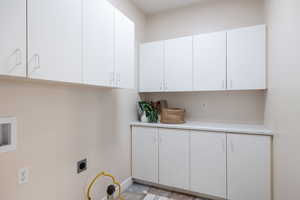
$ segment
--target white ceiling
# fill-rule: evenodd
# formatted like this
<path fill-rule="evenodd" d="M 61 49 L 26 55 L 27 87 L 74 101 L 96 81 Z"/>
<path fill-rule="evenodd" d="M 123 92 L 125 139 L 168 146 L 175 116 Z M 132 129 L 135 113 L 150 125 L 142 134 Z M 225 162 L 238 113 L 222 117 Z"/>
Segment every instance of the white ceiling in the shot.
<path fill-rule="evenodd" d="M 183 7 L 196 3 L 198 3 L 207 1 L 209 0 L 132 0 L 135 4 L 138 7 L 144 12 L 147 14 L 152 14 L 158 12 L 172 9 L 176 8 Z"/>

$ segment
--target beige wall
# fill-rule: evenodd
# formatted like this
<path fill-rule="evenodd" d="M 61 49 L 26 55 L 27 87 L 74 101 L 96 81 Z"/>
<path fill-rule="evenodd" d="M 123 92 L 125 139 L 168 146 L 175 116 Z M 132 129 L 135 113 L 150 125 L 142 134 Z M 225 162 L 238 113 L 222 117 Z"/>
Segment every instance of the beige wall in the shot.
<path fill-rule="evenodd" d="M 268 27 L 268 50 L 269 74 L 268 72 L 269 88 L 266 104 L 266 121 L 275 133 L 274 142 L 274 200 L 292 200 L 300 198 L 299 190 L 300 186 L 300 175 L 299 171 L 300 161 L 299 155 L 300 149 L 300 128 L 299 124 L 300 106 L 300 60 L 299 53 L 300 41 L 299 37 L 300 33 L 300 14 L 299 16 L 300 1 L 296 0 L 266 0 L 266 15 Z"/>
<path fill-rule="evenodd" d="M 232 123 L 241 123 L 262 124 L 264 120 L 265 96 L 265 91 L 253 91 L 249 92 L 243 91 L 237 92 L 209 92 L 187 93 L 167 93 L 161 94 L 157 93 L 148 95 L 144 98 L 154 101 L 164 99 L 168 101 L 169 107 L 177 107 L 186 109 L 186 120 L 193 121 L 225 122 Z"/>
<path fill-rule="evenodd" d="M 212 32 L 240 27 L 260 24 L 264 24 L 264 0 L 213 0 L 203 3 L 182 9 L 178 9 L 153 15 L 147 16 L 146 41 L 162 40 L 172 38 L 206 32 Z M 179 107 L 184 107 L 187 111 L 187 120 L 195 120 L 246 123 L 264 123 L 265 92 L 261 91 L 246 91 L 242 92 L 210 92 L 188 93 L 177 93 L 151 94 L 145 95 L 145 98 L 154 100 L 165 99 L 169 101 L 170 106 Z M 206 104 L 205 109 L 202 105 Z"/>
<path fill-rule="evenodd" d="M 235 28 L 245 26 L 260 24 L 264 24 L 263 0 L 209 0 L 199 4 L 184 8 L 169 11 L 147 16 L 147 24 L 146 41 L 151 41 L 167 39 L 207 32 L 211 32 Z"/>
<path fill-rule="evenodd" d="M 82 200 L 86 185 L 97 172 L 107 170 L 115 175 L 122 181 L 131 176 L 131 146 L 129 122 L 136 119 L 135 103 L 139 98 L 137 93 L 133 90 L 115 90 L 92 87 L 17 80 L 8 80 L 0 77 L 0 116 L 16 116 L 18 121 L 18 146 L 16 152 L 0 154 L 0 200 Z M 111 1 L 137 23 L 137 42 L 143 38 L 145 21 L 144 15 L 127 1 L 115 1 Z M 17 180 L 18 168 L 28 167 L 30 172 L 29 183 L 24 185 L 18 185 Z M 88 159 L 88 170 L 80 175 L 76 175 L 76 162 L 84 158 Z M 98 199 L 104 195 L 104 185 L 98 184 L 95 195 Z"/>
<path fill-rule="evenodd" d="M 14 80 L 0 78 L 0 116 L 16 116 L 18 120 L 18 148 L 16 152 L 0 154 L 0 200 L 82 200 L 86 183 L 99 171 L 108 170 L 122 180 L 130 176 L 130 135 L 128 123 L 136 119 L 135 102 L 139 97 L 134 90 L 113 90 L 101 88 L 30 81 Z M 269 71 L 268 76 L 269 91 L 267 93 L 265 118 L 267 123 L 276 133 L 274 140 L 274 200 L 293 200 L 299 198 L 300 177 L 299 172 L 300 161 L 297 157 L 300 150 L 300 126 L 297 125 L 300 111 L 299 53 L 300 17 L 298 9 L 300 5 L 299 0 L 266 0 L 266 11 L 268 30 Z M 147 35 L 144 39 L 145 19 L 142 13 L 125 0 L 110 0 L 117 6 L 128 14 L 137 24 L 137 40 L 148 41 L 164 39 L 204 32 L 216 31 L 238 27 L 264 23 L 263 8 L 260 0 L 241 1 L 231 0 L 207 3 L 203 7 L 195 6 L 148 17 Z M 151 100 L 168 99 L 171 106 L 187 107 L 187 119 L 218 121 L 227 121 L 257 123 L 263 123 L 263 110 L 265 106 L 265 92 L 224 92 L 186 93 L 182 94 L 174 93 L 145 95 Z M 30 171 L 30 179 L 28 184 L 18 186 L 17 179 L 17 170 L 23 167 L 28 167 Z M 89 166 L 88 171 L 80 175 L 76 174 L 75 162 L 83 158 L 88 158 Z M 97 197 L 104 196 L 104 186 L 100 183 L 96 189 Z M 201 105 L 206 104 L 206 109 Z"/>

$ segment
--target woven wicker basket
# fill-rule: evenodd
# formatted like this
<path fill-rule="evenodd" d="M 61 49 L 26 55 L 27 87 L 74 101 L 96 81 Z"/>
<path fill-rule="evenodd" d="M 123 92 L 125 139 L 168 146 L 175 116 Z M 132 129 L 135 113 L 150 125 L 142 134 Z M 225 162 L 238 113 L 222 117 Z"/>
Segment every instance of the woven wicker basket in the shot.
<path fill-rule="evenodd" d="M 161 123 L 170 124 L 180 124 L 185 123 L 184 119 L 185 111 L 184 109 L 174 108 L 163 108 L 161 114 Z"/>

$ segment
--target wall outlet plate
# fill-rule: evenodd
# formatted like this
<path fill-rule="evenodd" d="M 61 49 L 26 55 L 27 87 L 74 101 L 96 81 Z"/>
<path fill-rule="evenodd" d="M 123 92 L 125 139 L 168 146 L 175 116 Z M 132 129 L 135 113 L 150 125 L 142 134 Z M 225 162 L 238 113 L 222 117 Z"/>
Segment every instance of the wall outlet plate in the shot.
<path fill-rule="evenodd" d="M 87 170 L 87 159 L 83 159 L 83 160 L 77 162 L 77 172 L 78 174 L 86 170 Z"/>
<path fill-rule="evenodd" d="M 29 172 L 28 168 L 21 168 L 18 173 L 19 184 L 23 184 L 28 183 L 29 179 Z"/>

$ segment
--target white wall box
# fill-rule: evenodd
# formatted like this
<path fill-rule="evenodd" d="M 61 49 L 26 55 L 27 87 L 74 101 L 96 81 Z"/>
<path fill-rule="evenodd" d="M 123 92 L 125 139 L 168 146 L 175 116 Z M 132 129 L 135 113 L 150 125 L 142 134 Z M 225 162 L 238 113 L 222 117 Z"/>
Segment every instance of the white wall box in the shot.
<path fill-rule="evenodd" d="M 16 148 L 16 118 L 0 118 L 0 153 L 14 151 Z"/>
<path fill-rule="evenodd" d="M 164 91 L 191 91 L 193 87 L 193 82 L 192 78 L 193 70 L 193 54 L 192 56 L 193 48 L 193 37 L 182 37 L 184 38 L 179 38 L 165 41 L 165 80 Z"/>
<path fill-rule="evenodd" d="M 115 86 L 121 88 L 128 88 L 130 89 L 135 88 L 135 24 L 127 17 L 122 13 L 119 10 L 115 9 L 115 45 L 114 50 L 115 48 Z"/>
<path fill-rule="evenodd" d="M 132 129 L 132 171 L 134 177 L 139 179 L 144 180 L 155 183 L 158 183 L 158 129 L 154 128 L 137 127 Z"/>
<path fill-rule="evenodd" d="M 0 5 L 0 24 L 1 28 L 0 35 L 0 75 L 4 75 L 26 77 L 26 0 L 1 0 Z"/>
<path fill-rule="evenodd" d="M 189 190 L 189 136 L 190 138 L 189 132 L 184 130 L 166 129 L 159 129 L 159 183 L 163 185 L 179 188 L 185 189 Z"/>
<path fill-rule="evenodd" d="M 83 3 L 83 82 L 87 84 L 93 85 L 106 86 L 113 86 L 114 76 L 114 8 L 108 1 L 104 0 L 101 1 L 97 0 L 84 0 Z"/>
<path fill-rule="evenodd" d="M 82 82 L 82 19 L 82 11 L 81 0 L 46 0 L 42 1 L 36 0 L 28 0 L 28 74 L 29 78 L 57 81 L 80 83 Z"/>
<path fill-rule="evenodd" d="M 132 134 L 133 148 L 132 152 L 133 164 L 133 179 L 139 180 L 192 192 L 207 196 L 233 200 L 250 200 L 254 199 L 261 200 L 271 200 L 271 143 L 272 137 L 264 135 L 251 135 L 247 134 L 241 130 L 241 133 L 217 132 L 211 132 L 195 130 L 185 130 L 178 127 L 176 129 L 139 126 L 132 126 Z"/>
<path fill-rule="evenodd" d="M 156 92 L 163 91 L 164 89 L 164 43 L 165 42 L 161 41 L 160 42 L 156 42 L 141 44 L 140 47 L 140 65 L 139 71 L 140 69 L 139 84 L 139 91 L 142 92 Z"/>
<path fill-rule="evenodd" d="M 219 32 L 221 33 L 206 34 L 194 36 L 193 50 L 194 68 L 193 72 L 194 88 L 195 91 L 212 90 L 226 90 L 226 32 Z"/>
<path fill-rule="evenodd" d="M 227 59 L 228 89 L 233 90 L 265 89 L 266 89 L 266 25 L 261 25 L 259 26 L 251 27 L 228 31 L 227 36 Z"/>
<path fill-rule="evenodd" d="M 226 134 L 224 133 L 200 132 L 198 131 L 192 131 L 191 134 L 191 173 L 191 190 L 203 194 L 208 194 L 219 197 L 226 198 L 226 147 Z"/>
<path fill-rule="evenodd" d="M 140 63 L 140 92 L 183 91 L 207 91 L 230 90 L 251 90 L 266 89 L 266 25 L 256 26 L 221 32 L 200 35 L 150 43 L 141 44 Z M 160 52 L 164 47 L 164 55 Z M 164 85 L 160 84 L 163 77 Z M 164 65 L 160 64 L 164 59 Z M 160 69 L 157 71 L 152 69 Z"/>
<path fill-rule="evenodd" d="M 252 199 L 261 200 L 270 200 L 271 198 L 271 138 L 267 136 L 240 135 L 228 134 L 227 138 L 228 142 L 228 188 L 228 199 L 233 200 L 254 200 Z"/>

